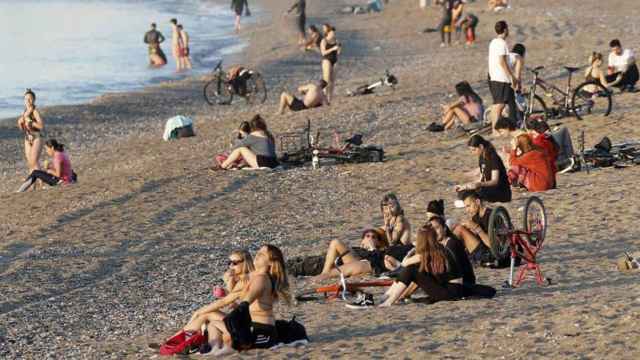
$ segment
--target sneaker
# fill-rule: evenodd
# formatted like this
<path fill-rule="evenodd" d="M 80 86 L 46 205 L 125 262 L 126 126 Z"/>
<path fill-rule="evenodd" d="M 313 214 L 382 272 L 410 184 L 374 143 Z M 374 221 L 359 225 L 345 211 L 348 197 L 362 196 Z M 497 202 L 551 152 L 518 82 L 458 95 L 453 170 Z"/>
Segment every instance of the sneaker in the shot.
<path fill-rule="evenodd" d="M 363 293 L 359 293 L 356 299 L 352 303 L 346 304 L 346 307 L 352 309 L 365 309 L 374 306 L 373 294 Z"/>

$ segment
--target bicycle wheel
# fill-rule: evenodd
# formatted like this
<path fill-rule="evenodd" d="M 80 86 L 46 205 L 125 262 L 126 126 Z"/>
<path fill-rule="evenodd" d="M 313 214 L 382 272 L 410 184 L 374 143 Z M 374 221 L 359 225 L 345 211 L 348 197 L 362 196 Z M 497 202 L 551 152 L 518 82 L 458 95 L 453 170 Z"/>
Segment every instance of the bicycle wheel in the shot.
<path fill-rule="evenodd" d="M 261 104 L 265 102 L 267 98 L 267 92 L 266 85 L 263 78 L 258 72 L 252 74 L 252 76 L 247 79 L 247 96 L 246 94 L 247 103 L 252 104 L 256 103 L 256 101 Z"/>
<path fill-rule="evenodd" d="M 546 236 L 547 222 L 546 210 L 541 199 L 535 196 L 531 196 L 527 201 L 524 209 L 523 218 L 523 227 L 526 232 L 530 233 L 529 242 L 536 247 L 540 248 Z"/>
<path fill-rule="evenodd" d="M 604 86 L 597 82 L 584 82 L 577 87 L 574 92 L 572 97 L 571 104 L 570 113 L 576 116 L 580 121 L 586 116 L 607 116 L 611 113 L 612 105 L 611 92 L 607 90 Z"/>
<path fill-rule="evenodd" d="M 531 109 L 531 113 L 528 115 L 531 116 L 541 115 L 545 118 L 542 119 L 545 121 L 548 113 L 548 109 L 543 99 L 539 95 L 535 94 L 533 102 Z M 523 93 L 522 95 L 525 99 L 526 108 L 525 110 L 529 109 L 530 93 Z"/>
<path fill-rule="evenodd" d="M 204 95 L 206 102 L 210 105 L 226 105 L 231 104 L 232 99 L 233 95 L 226 84 L 225 84 L 224 80 L 220 74 L 216 74 L 212 80 L 205 84 L 204 91 Z"/>
<path fill-rule="evenodd" d="M 500 206 L 492 210 L 489 219 L 489 223 L 488 234 L 490 239 L 491 245 L 490 249 L 492 254 L 499 263 L 510 257 L 510 233 L 513 228 L 510 217 L 507 211 L 504 207 Z"/>

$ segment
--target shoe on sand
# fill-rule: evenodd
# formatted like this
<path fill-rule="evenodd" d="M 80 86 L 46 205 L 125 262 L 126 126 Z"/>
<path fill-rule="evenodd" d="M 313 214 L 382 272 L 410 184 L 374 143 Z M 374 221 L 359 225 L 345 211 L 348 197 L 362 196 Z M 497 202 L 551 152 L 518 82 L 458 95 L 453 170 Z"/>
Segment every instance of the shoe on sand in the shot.
<path fill-rule="evenodd" d="M 346 304 L 346 307 L 352 309 L 366 309 L 374 306 L 373 294 L 363 293 L 359 293 L 356 299 L 352 303 Z"/>

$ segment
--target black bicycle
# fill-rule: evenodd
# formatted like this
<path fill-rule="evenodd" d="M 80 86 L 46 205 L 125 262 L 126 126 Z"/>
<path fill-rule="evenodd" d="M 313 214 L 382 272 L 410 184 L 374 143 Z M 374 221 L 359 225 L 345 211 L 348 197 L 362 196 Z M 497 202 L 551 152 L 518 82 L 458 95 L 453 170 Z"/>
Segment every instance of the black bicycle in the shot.
<path fill-rule="evenodd" d="M 235 95 L 245 98 L 247 104 L 264 103 L 267 98 L 267 90 L 265 82 L 262 76 L 259 72 L 249 69 L 241 69 L 230 80 L 227 74 L 222 68 L 222 61 L 220 61 L 213 70 L 213 78 L 204 85 L 204 98 L 209 105 L 230 105 Z"/>

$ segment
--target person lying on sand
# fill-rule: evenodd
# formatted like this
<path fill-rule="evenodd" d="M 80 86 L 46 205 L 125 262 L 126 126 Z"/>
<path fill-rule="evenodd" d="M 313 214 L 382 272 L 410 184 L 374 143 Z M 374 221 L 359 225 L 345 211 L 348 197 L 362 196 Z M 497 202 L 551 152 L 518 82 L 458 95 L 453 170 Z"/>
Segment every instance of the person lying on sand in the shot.
<path fill-rule="evenodd" d="M 312 281 L 320 281 L 339 276 L 341 271 L 344 276 L 348 277 L 367 274 L 379 275 L 384 272 L 395 269 L 399 263 L 412 249 L 414 245 L 401 245 L 391 246 L 386 242 L 382 233 L 379 229 L 368 229 L 363 232 L 359 247 L 349 248 L 346 244 L 339 240 L 335 239 L 331 241 L 324 260 L 324 264 L 321 273 L 314 277 Z M 339 256 L 341 259 L 338 263 L 339 270 L 336 268 L 335 261 Z M 309 275 L 297 273 L 296 275 Z"/>
<path fill-rule="evenodd" d="M 250 168 L 256 169 L 265 167 L 270 168 L 274 168 L 279 165 L 276 154 L 275 145 L 275 139 L 268 129 L 265 121 L 258 113 L 249 121 L 250 133 L 240 140 L 236 144 L 226 160 L 220 165 L 215 165 L 209 170 L 226 170 L 232 168 L 241 158 L 248 164 Z"/>
<path fill-rule="evenodd" d="M 299 87 L 298 91 L 304 98 L 301 100 L 287 92 L 283 92 L 280 97 L 279 109 L 277 114 L 281 115 L 285 113 L 285 109 L 288 109 L 294 112 L 300 111 L 325 105 L 329 105 L 329 102 L 323 91 L 327 86 L 327 82 L 324 80 L 320 80 L 317 84 L 311 83 Z"/>
<path fill-rule="evenodd" d="M 478 157 L 479 168 L 477 172 L 480 180 L 456 186 L 455 191 L 460 192 L 470 190 L 477 191 L 478 195 L 482 200 L 490 202 L 510 202 L 512 196 L 504 164 L 493 145 L 488 141 L 479 135 L 473 135 L 469 140 L 467 144 L 472 153 Z"/>
<path fill-rule="evenodd" d="M 555 186 L 555 178 L 554 173 L 551 167 L 550 160 L 543 149 L 533 144 L 530 135 L 525 133 L 518 135 L 515 139 L 509 154 L 509 161 L 510 167 L 508 173 L 509 182 L 514 186 L 520 186 L 531 192 L 545 191 L 551 189 Z"/>
<path fill-rule="evenodd" d="M 46 153 L 54 160 L 49 166 L 45 165 L 45 170 L 33 170 L 30 175 L 26 178 L 24 183 L 20 187 L 17 192 L 23 192 L 27 190 L 38 180 L 40 180 L 50 186 L 55 186 L 61 184 L 70 184 L 75 182 L 75 175 L 72 169 L 70 160 L 64 149 L 64 145 L 59 143 L 54 139 L 50 139 L 45 144 Z"/>
<path fill-rule="evenodd" d="M 428 303 L 434 303 L 440 301 L 460 299 L 470 293 L 469 289 L 475 284 L 475 276 L 471 265 L 466 257 L 465 249 L 459 242 L 448 236 L 444 222 L 440 217 L 434 217 L 416 233 L 416 251 L 414 255 L 403 261 L 403 267 L 397 277 L 398 281 L 394 283 L 386 293 L 387 298 L 380 306 L 385 307 L 390 306 L 396 302 L 406 291 L 408 287 L 416 286 L 422 289 L 428 296 Z"/>
<path fill-rule="evenodd" d="M 453 235 L 462 240 L 472 262 L 479 265 L 493 264 L 496 260 L 489 249 L 491 245 L 488 233 L 489 219 L 492 209 L 485 206 L 482 201 L 476 193 L 471 191 L 466 191 L 461 194 L 462 201 L 464 202 L 465 212 L 469 218 L 457 224 L 452 226 Z"/>
<path fill-rule="evenodd" d="M 221 321 L 226 314 L 220 311 L 226 307 L 235 307 L 243 292 L 249 283 L 249 274 L 255 270 L 252 257 L 247 250 L 235 250 L 229 256 L 229 269 L 224 273 L 223 280 L 224 279 L 227 295 L 210 304 L 202 307 L 195 311 L 187 324 L 182 330 L 188 333 L 194 333 L 201 329 L 201 325 L 214 321 Z"/>
<path fill-rule="evenodd" d="M 455 85 L 455 90 L 459 97 L 457 101 L 447 105 L 442 105 L 443 115 L 442 124 L 445 130 L 453 128 L 456 124 L 461 125 L 467 125 L 482 119 L 484 112 L 483 101 L 467 81 L 463 81 Z"/>

